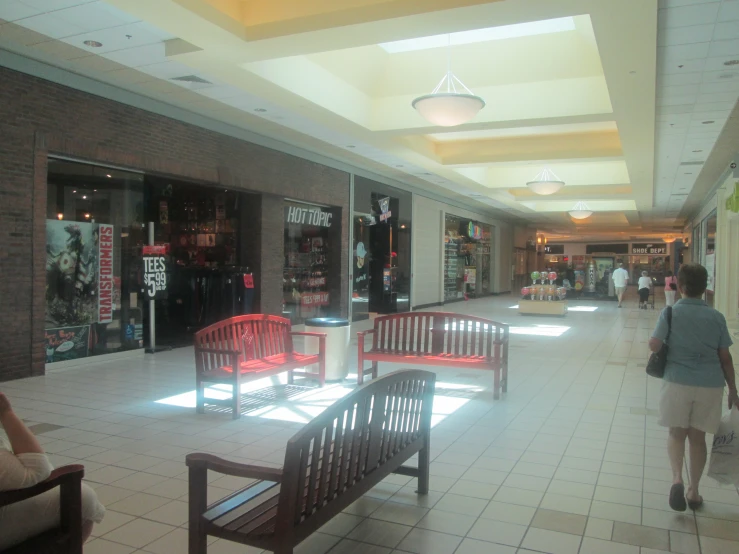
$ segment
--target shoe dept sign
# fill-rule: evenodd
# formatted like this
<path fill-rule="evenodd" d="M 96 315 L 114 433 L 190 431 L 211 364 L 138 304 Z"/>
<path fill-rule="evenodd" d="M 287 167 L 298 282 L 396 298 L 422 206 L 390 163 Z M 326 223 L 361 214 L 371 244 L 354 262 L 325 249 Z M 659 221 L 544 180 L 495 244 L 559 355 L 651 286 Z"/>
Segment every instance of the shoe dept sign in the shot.
<path fill-rule="evenodd" d="M 316 207 L 310 208 L 304 208 L 296 206 L 287 206 L 285 209 L 285 215 L 286 223 L 293 224 L 309 225 L 329 228 L 332 224 L 332 218 L 333 214 Z"/>

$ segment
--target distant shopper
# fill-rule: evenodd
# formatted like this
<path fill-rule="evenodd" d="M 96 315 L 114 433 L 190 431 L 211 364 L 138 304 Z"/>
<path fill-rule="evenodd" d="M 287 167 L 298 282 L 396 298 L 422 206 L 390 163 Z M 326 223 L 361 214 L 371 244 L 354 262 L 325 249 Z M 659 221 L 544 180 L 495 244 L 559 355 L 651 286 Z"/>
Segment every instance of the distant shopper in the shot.
<path fill-rule="evenodd" d="M 623 299 L 629 279 L 629 272 L 623 267 L 624 263 L 618 263 L 619 267 L 613 272 L 612 278 L 614 282 L 615 291 L 618 298 L 618 307 L 621 308 Z"/>
<path fill-rule="evenodd" d="M 647 309 L 647 304 L 650 292 L 652 288 L 652 280 L 648 275 L 648 271 L 642 271 L 642 274 L 638 281 L 639 307 L 641 309 Z"/>
<path fill-rule="evenodd" d="M 28 488 L 48 478 L 53 468 L 37 439 L 14 412 L 6 396 L 0 392 L 0 425 L 8 438 L 0 434 L 0 491 Z M 60 522 L 60 490 L 58 487 L 34 497 L 0 508 L 0 552 L 27 539 L 58 527 Z M 94 523 L 100 523 L 104 516 L 105 510 L 98 500 L 95 491 L 87 485 L 82 484 L 82 503 L 83 541 L 88 539 L 91 534 Z M 68 455 L 73 456 L 74 448 Z"/>
<path fill-rule="evenodd" d="M 707 453 L 705 434 L 717 431 L 721 419 L 724 382 L 728 385 L 728 406 L 739 406 L 733 363 L 729 350 L 732 343 L 724 316 L 718 311 L 707 306 L 701 299 L 706 289 L 708 276 L 706 269 L 698 264 L 686 264 L 678 271 L 678 290 L 682 297 L 673 307 L 669 335 L 669 347 L 659 406 L 659 425 L 669 428 L 668 451 L 673 477 L 669 498 L 669 506 L 675 511 L 685 511 L 687 506 L 694 510 L 704 502 L 699 493 L 699 483 L 706 463 Z M 659 351 L 668 334 L 668 323 L 664 310 L 649 342 L 650 349 L 654 352 Z M 686 437 L 690 448 L 689 486 L 686 494 L 683 482 L 683 469 Z"/>
<path fill-rule="evenodd" d="M 672 271 L 667 271 L 665 275 L 665 285 L 664 289 L 665 299 L 666 306 L 673 306 L 675 303 L 675 299 L 677 288 L 677 277 L 673 275 Z"/>

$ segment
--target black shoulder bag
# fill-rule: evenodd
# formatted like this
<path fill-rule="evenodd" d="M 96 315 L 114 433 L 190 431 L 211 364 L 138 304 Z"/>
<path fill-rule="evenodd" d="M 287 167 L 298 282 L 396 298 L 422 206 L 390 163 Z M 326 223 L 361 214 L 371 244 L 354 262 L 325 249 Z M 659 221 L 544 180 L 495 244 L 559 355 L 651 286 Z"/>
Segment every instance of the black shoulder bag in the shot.
<path fill-rule="evenodd" d="M 668 350 L 668 342 L 671 330 L 672 312 L 672 307 L 667 307 L 665 308 L 668 327 L 668 333 L 659 351 L 653 352 L 650 356 L 646 369 L 646 373 L 650 376 L 658 378 L 663 378 L 665 372 Z"/>

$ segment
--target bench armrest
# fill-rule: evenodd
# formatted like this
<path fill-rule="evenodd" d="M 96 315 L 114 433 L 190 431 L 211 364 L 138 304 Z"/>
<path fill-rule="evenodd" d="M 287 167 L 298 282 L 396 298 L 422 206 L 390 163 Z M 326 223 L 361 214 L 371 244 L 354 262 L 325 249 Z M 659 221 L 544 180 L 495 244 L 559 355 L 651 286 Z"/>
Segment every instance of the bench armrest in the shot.
<path fill-rule="evenodd" d="M 192 469 L 210 470 L 221 474 L 239 477 L 263 480 L 275 482 L 281 482 L 284 470 L 275 468 L 237 463 L 226 460 L 214 455 L 202 453 L 194 453 L 186 455 L 186 465 Z"/>
<path fill-rule="evenodd" d="M 364 345 L 365 337 L 376 332 L 374 328 L 369 330 L 361 331 L 357 332 L 358 346 L 358 351 L 360 354 L 364 352 Z M 361 367 L 360 370 L 361 372 Z"/>
<path fill-rule="evenodd" d="M 7 506 L 37 496 L 54 488 L 70 483 L 78 482 L 80 485 L 84 474 L 84 466 L 75 464 L 64 466 L 54 470 L 47 479 L 31 487 L 20 489 L 0 492 L 0 507 Z"/>
<path fill-rule="evenodd" d="M 324 338 L 325 340 L 326 334 L 327 333 L 312 332 L 291 332 L 290 334 L 294 336 L 305 336 L 309 337 Z"/>

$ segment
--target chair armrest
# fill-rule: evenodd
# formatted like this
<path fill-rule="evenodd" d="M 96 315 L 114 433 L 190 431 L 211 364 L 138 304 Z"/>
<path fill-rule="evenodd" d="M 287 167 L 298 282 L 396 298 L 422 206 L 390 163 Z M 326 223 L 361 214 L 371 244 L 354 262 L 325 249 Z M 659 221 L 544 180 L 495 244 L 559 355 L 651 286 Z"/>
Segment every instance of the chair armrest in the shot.
<path fill-rule="evenodd" d="M 75 464 L 61 467 L 54 470 L 47 479 L 31 487 L 20 489 L 0 492 L 0 507 L 2 507 L 22 501 L 36 496 L 67 483 L 81 482 L 84 475 L 84 466 Z"/>
<path fill-rule="evenodd" d="M 357 332 L 357 336 L 360 337 L 364 337 L 375 332 L 375 328 L 363 331 L 361 331 Z"/>
<path fill-rule="evenodd" d="M 281 482 L 284 470 L 261 466 L 243 464 L 229 461 L 214 455 L 202 453 L 194 453 L 186 455 L 186 465 L 192 469 L 209 470 L 226 475 L 277 482 Z"/>

